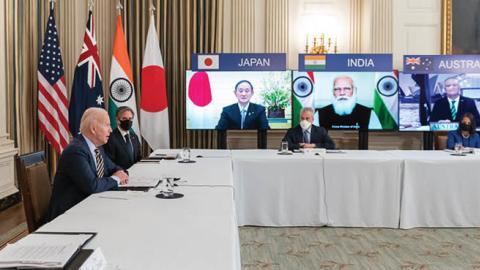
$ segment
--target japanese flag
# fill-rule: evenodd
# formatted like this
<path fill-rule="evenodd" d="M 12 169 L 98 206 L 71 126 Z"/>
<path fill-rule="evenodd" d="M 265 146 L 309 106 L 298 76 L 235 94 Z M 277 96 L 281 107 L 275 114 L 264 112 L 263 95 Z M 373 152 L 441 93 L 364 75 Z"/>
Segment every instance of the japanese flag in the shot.
<path fill-rule="evenodd" d="M 219 68 L 219 55 L 198 55 L 197 62 L 197 68 L 200 70 L 218 70 Z"/>

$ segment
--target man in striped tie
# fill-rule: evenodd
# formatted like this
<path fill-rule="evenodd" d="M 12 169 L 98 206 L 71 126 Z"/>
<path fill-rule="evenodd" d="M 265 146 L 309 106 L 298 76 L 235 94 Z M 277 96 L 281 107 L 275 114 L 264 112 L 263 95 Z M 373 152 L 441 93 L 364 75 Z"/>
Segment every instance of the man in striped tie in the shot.
<path fill-rule="evenodd" d="M 446 78 L 444 82 L 444 86 L 445 96 L 435 102 L 433 108 L 430 119 L 430 122 L 439 122 L 443 123 L 456 122 L 460 122 L 462 116 L 466 113 L 472 113 L 475 119 L 477 126 L 480 124 L 480 118 L 479 113 L 474 100 L 461 95 L 461 88 L 459 78 L 458 76 Z"/>
<path fill-rule="evenodd" d="M 117 189 L 119 185 L 126 184 L 128 180 L 128 176 L 120 167 L 113 163 L 110 159 L 104 152 L 102 146 L 107 142 L 111 132 L 110 122 L 108 114 L 103 108 L 89 108 L 84 113 L 81 119 L 80 126 L 80 134 L 68 146 L 61 154 L 57 170 L 54 181 L 53 191 L 47 216 L 47 220 L 51 220 L 60 215 L 90 195 L 94 193 Z"/>

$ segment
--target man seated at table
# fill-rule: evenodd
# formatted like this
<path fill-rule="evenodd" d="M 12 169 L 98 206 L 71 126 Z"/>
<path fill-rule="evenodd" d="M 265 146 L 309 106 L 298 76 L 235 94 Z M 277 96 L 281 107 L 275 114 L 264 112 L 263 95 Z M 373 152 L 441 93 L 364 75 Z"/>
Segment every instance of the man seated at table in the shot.
<path fill-rule="evenodd" d="M 104 109 L 98 108 L 89 108 L 84 113 L 81 119 L 80 126 L 80 133 L 67 147 L 61 154 L 56 174 L 54 179 L 53 190 L 47 215 L 47 220 L 52 220 L 66 211 L 90 195 L 94 193 L 117 189 L 119 184 L 125 184 L 128 180 L 128 175 L 124 172 L 122 168 L 114 164 L 104 152 L 101 146 L 107 142 L 111 131 L 110 123 L 108 114 Z"/>
<path fill-rule="evenodd" d="M 314 110 L 309 107 L 303 107 L 300 113 L 300 124 L 295 127 L 288 130 L 283 140 L 288 142 L 289 148 L 291 150 L 302 148 L 318 148 L 335 149 L 335 144 L 329 136 L 325 128 L 313 125 L 314 117 Z"/>
<path fill-rule="evenodd" d="M 250 81 L 246 80 L 241 80 L 235 85 L 234 92 L 238 102 L 230 105 L 223 108 L 220 118 L 215 129 L 220 130 L 240 129 L 244 130 L 248 129 L 265 130 L 269 129 L 269 125 L 266 116 L 265 107 L 261 105 L 251 102 L 250 101 L 255 92 Z"/>
<path fill-rule="evenodd" d="M 110 134 L 108 143 L 104 145 L 104 150 L 113 162 L 126 170 L 142 158 L 141 154 L 139 138 L 131 128 L 133 124 L 134 112 L 129 106 L 120 106 L 116 112 L 117 128 Z"/>

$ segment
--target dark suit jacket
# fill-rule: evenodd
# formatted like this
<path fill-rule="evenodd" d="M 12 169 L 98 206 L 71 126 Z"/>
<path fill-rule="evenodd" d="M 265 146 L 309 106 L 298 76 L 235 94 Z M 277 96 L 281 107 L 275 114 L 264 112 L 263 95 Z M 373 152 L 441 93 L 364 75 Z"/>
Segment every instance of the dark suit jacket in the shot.
<path fill-rule="evenodd" d="M 246 114 L 245 121 L 243 129 L 249 129 L 264 130 L 269 129 L 268 121 L 266 117 L 265 107 L 254 103 L 250 103 Z M 241 116 L 239 108 L 237 103 L 230 105 L 223 108 L 220 119 L 216 127 L 217 130 L 241 129 Z"/>
<path fill-rule="evenodd" d="M 453 119 L 452 118 L 449 101 L 447 97 L 443 97 L 435 102 L 430 118 L 430 122 L 437 122 L 441 120 L 449 120 L 453 122 L 460 122 L 461 118 L 465 113 L 469 112 L 474 115 L 477 126 L 479 126 L 480 122 L 480 117 L 474 100 L 466 97 L 460 96 L 456 117 L 457 118 Z"/>
<path fill-rule="evenodd" d="M 110 177 L 113 173 L 121 169 L 110 160 L 101 147 L 100 149 L 104 162 L 104 173 L 105 177 L 99 178 L 97 176 L 94 158 L 89 149 L 87 143 L 82 135 L 78 135 L 61 154 L 56 174 L 54 180 L 52 195 L 47 215 L 47 220 L 52 220 L 66 211 L 87 197 L 92 194 L 109 190 L 117 189 L 118 185 L 116 181 Z"/>
<path fill-rule="evenodd" d="M 371 109 L 362 105 L 357 103 L 354 108 L 351 114 L 347 115 L 341 116 L 335 113 L 334 109 L 332 104 L 322 108 L 318 109 L 319 115 L 320 126 L 325 127 L 327 130 L 332 128 L 349 129 L 353 128 L 357 128 L 361 130 L 368 130 L 369 120 L 370 122 Z"/>
<path fill-rule="evenodd" d="M 335 144 L 329 136 L 325 128 L 312 125 L 310 137 L 310 143 L 314 143 L 317 149 L 318 148 L 335 149 Z M 301 127 L 298 124 L 297 126 L 288 130 L 283 140 L 288 141 L 289 149 L 292 150 L 300 148 L 299 144 L 304 142 L 303 137 L 303 132 Z"/>
<path fill-rule="evenodd" d="M 133 161 L 130 157 L 128 153 L 127 147 L 129 147 L 126 142 L 118 128 L 116 128 L 110 135 L 108 142 L 104 146 L 105 151 L 112 161 L 117 165 L 121 167 L 125 170 L 129 168 L 135 163 L 139 161 L 142 157 L 141 156 L 140 144 L 138 136 L 134 132 L 129 132 L 133 147 Z"/>

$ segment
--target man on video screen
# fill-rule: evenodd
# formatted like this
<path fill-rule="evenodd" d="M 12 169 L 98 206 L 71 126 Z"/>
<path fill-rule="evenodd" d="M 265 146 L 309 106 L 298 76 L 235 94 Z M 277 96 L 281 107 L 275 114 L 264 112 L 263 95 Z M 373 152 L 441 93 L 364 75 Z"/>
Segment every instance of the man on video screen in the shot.
<path fill-rule="evenodd" d="M 430 122 L 442 122 L 446 123 L 451 122 L 459 122 L 461 116 L 468 112 L 473 115 L 478 126 L 480 117 L 474 100 L 460 95 L 460 87 L 458 78 L 454 77 L 450 77 L 452 78 L 447 78 L 444 82 L 445 95 L 440 99 L 435 102 L 430 118 Z"/>
<path fill-rule="evenodd" d="M 332 104 L 319 109 L 319 117 L 320 125 L 328 129 L 334 128 L 355 129 L 368 130 L 371 112 L 371 108 L 369 108 L 357 103 L 357 90 L 351 77 L 347 76 L 341 76 L 334 79 L 333 88 L 333 99 Z"/>
<path fill-rule="evenodd" d="M 217 130 L 246 129 L 264 130 L 269 129 L 268 119 L 267 121 L 265 107 L 251 102 L 250 100 L 254 93 L 253 85 L 247 80 L 241 80 L 235 85 L 234 93 L 238 100 L 238 102 L 223 108 L 220 119 L 216 127 Z"/>

